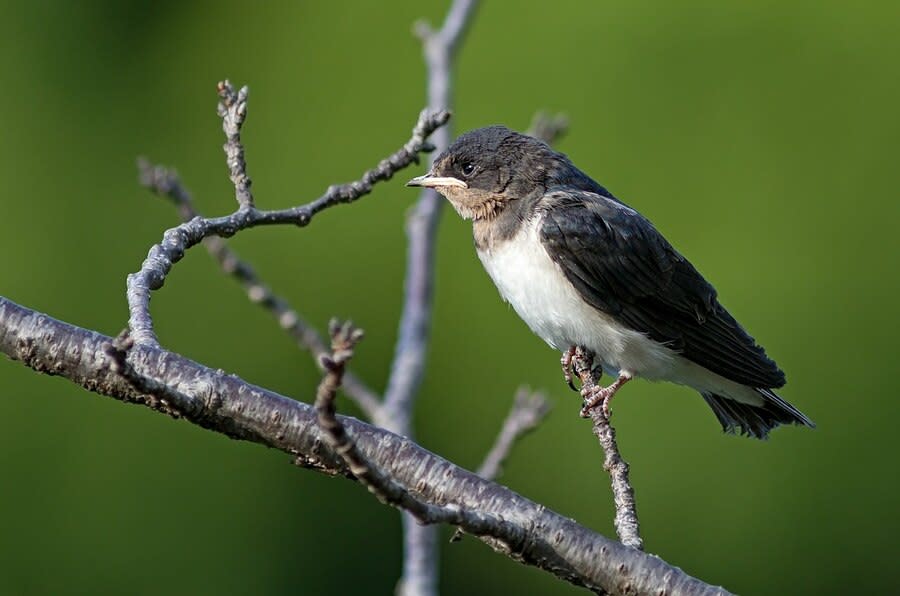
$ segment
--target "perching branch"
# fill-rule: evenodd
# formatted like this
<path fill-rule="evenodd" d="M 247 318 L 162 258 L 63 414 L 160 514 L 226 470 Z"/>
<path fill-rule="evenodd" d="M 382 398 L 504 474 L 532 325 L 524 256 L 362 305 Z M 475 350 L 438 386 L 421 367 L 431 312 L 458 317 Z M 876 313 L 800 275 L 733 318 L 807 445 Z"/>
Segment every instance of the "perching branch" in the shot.
<path fill-rule="evenodd" d="M 403 147 L 372 169 L 364 173 L 360 180 L 343 185 L 331 186 L 324 195 L 307 204 L 287 209 L 267 211 L 244 205 L 231 215 L 215 218 L 196 218 L 166 231 L 161 242 L 151 248 L 139 271 L 127 277 L 127 294 L 129 309 L 129 326 L 134 343 L 158 346 L 149 310 L 150 292 L 161 288 L 171 267 L 181 259 L 187 250 L 209 236 L 229 237 L 242 230 L 263 225 L 290 224 L 305 226 L 321 211 L 339 204 L 352 202 L 369 193 L 377 182 L 390 179 L 394 173 L 417 161 L 419 153 L 433 150 L 434 146 L 425 141 L 432 133 L 446 123 L 449 118 L 449 112 L 424 110 L 420 115 L 411 138 Z M 227 81 L 220 84 L 220 88 L 231 89 Z"/>
<path fill-rule="evenodd" d="M 605 455 L 603 468 L 609 473 L 616 511 L 614 522 L 617 534 L 624 545 L 643 550 L 643 543 L 640 534 L 633 489 L 629 480 L 629 466 L 620 455 L 614 429 L 602 406 L 589 409 L 593 425 L 593 432 L 598 439 Z M 573 358 L 574 369 L 582 384 L 582 392 L 589 391 L 599 383 L 601 371 L 593 368 L 593 353 L 578 347 Z"/>
<path fill-rule="evenodd" d="M 240 259 L 239 255 L 229 247 L 227 241 L 217 236 L 209 236 L 202 241 L 210 255 L 214 258 L 224 272 L 237 280 L 244 289 L 249 299 L 269 312 L 283 329 L 291 335 L 299 347 L 310 352 L 317 365 L 321 366 L 320 358 L 329 348 L 316 330 L 282 297 L 274 293 L 260 278 L 251 265 Z M 186 189 L 175 171 L 161 166 L 155 166 L 145 159 L 138 159 L 139 183 L 158 195 L 170 199 L 175 205 L 180 218 L 184 223 L 201 216 L 194 207 L 190 192 Z M 354 401 L 371 421 L 380 406 L 380 397 L 352 372 L 348 371 L 344 375 L 342 388 L 344 393 Z"/>
<path fill-rule="evenodd" d="M 337 417 L 363 457 L 414 497 L 444 510 L 458 508 L 461 516 L 451 521 L 513 559 L 542 568 L 576 585 L 611 594 L 729 594 L 725 590 L 707 585 L 658 558 L 596 534 L 567 518 L 494 483 L 485 480 L 425 450 L 408 439 L 351 418 Z M 287 452 L 307 467 L 337 475 L 350 475 L 350 470 L 340 455 L 330 447 L 312 407 L 249 384 L 236 376 L 213 370 L 152 345 L 135 343 L 127 353 L 127 363 L 139 374 L 198 403 L 197 408 L 182 412 L 184 420 L 234 438 L 252 441 Z M 58 321 L 0 297 L 0 351 L 34 370 L 63 377 L 97 393 L 167 413 L 164 396 L 145 393 L 151 386 L 138 390 L 129 379 L 112 370 L 117 365 L 107 354 L 112 338 Z M 472 524 L 463 519 L 462 512 L 472 516 Z"/>

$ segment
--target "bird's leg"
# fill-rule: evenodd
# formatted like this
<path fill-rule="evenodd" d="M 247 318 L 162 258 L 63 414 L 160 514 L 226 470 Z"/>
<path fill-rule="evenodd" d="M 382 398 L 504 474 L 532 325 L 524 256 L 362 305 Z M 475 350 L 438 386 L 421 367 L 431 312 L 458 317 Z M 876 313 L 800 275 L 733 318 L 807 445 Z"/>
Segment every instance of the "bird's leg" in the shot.
<path fill-rule="evenodd" d="M 616 392 L 626 383 L 631 380 L 632 376 L 627 373 L 621 373 L 613 383 L 606 387 L 596 385 L 582 390 L 582 395 L 584 399 L 584 404 L 581 411 L 581 416 L 586 418 L 589 417 L 592 409 L 599 405 L 602 407 L 603 414 L 607 419 L 610 416 L 609 405 Z"/>
<path fill-rule="evenodd" d="M 564 377 L 564 379 L 569 387 L 574 391 L 578 391 L 573 382 L 573 361 L 576 351 L 576 347 L 571 345 L 568 349 L 562 352 L 561 360 L 560 360 Z"/>

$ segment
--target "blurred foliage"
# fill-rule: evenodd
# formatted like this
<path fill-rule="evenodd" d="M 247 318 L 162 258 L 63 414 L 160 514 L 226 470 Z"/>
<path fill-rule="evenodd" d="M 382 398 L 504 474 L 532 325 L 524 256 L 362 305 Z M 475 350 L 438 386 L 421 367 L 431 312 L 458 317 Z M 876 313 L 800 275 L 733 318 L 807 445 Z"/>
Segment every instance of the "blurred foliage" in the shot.
<path fill-rule="evenodd" d="M 623 454 L 630 460 L 647 548 L 693 574 L 747 594 L 887 593 L 893 589 L 898 530 L 896 358 L 898 243 L 897 158 L 900 147 L 900 4 L 892 2 L 532 2 L 527 5 L 488 1 L 479 13 L 459 59 L 454 125 L 458 131 L 495 122 L 524 129 L 538 108 L 565 111 L 573 127 L 560 146 L 577 164 L 651 219 L 717 286 L 723 301 L 789 373 L 784 396 L 817 421 L 819 429 L 782 428 L 766 443 L 722 435 L 702 399 L 683 387 L 631 384 L 614 406 Z M 424 97 L 423 66 L 410 23 L 423 16 L 439 23 L 447 2 L 108 2 L 5 2 L 0 27 L 0 180 L 0 294 L 64 320 L 115 335 L 126 323 L 124 281 L 176 217 L 173 208 L 137 187 L 134 160 L 139 153 L 178 168 L 205 214 L 229 213 L 235 205 L 222 154 L 214 87 L 221 77 L 252 87 L 244 140 L 258 204 L 282 208 L 316 197 L 331 183 L 350 180 L 406 140 Z M 400 563 L 399 518 L 354 484 L 291 468 L 289 458 L 86 392 L 3 359 L 0 363 L 0 465 L 5 477 L 0 498 L 0 593 L 363 594 L 392 592 Z M 612 505 L 598 447 L 559 373 L 557 358 L 500 300 L 472 250 L 468 226 L 448 211 L 440 229 L 434 340 L 416 417 L 421 444 L 473 469 L 491 442 L 519 382 L 549 389 L 557 406 L 549 420 L 516 449 L 501 479 L 506 485 L 610 536 Z M 405 245 L 402 221 L 415 195 L 397 179 L 357 204 L 325 212 L 308 229 L 255 229 L 232 242 L 272 285 L 321 327 L 331 315 L 350 316 L 368 331 L 354 364 L 357 372 L 379 389 L 386 381 L 400 306 Z M 178 265 L 152 304 L 162 343 L 190 357 L 308 402 L 318 378 L 308 358 L 216 268 L 200 249 Z M 443 547 L 441 584 L 445 593 L 581 593 L 538 571 L 522 567 L 470 539 Z"/>

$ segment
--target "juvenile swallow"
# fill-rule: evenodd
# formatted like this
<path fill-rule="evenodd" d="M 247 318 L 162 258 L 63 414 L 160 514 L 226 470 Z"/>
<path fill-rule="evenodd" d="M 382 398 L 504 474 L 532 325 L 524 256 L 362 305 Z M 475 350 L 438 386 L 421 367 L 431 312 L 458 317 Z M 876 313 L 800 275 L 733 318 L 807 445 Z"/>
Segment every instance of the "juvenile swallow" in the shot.
<path fill-rule="evenodd" d="M 544 142 L 497 125 L 464 133 L 435 160 L 429 173 L 410 180 L 408 186 L 431 187 L 446 197 L 461 217 L 472 220 L 477 255 L 502 295 L 536 335 L 561 352 L 566 379 L 571 379 L 569 368 L 576 345 L 591 351 L 614 382 L 589 398 L 589 406 L 600 405 L 606 410 L 613 395 L 633 377 L 667 381 L 691 387 L 703 396 L 725 431 L 764 439 L 779 424 L 815 425 L 811 420 L 773 391 L 785 385 L 785 374 L 717 300 L 717 292 L 680 252 L 676 251 L 646 218 L 622 202 Z"/>

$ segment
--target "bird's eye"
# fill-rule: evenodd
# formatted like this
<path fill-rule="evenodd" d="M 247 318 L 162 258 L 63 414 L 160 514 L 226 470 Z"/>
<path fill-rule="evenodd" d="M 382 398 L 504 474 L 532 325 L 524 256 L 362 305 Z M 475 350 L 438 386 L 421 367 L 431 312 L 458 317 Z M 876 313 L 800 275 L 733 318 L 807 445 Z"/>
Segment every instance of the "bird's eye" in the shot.
<path fill-rule="evenodd" d="M 468 162 L 463 165 L 461 169 L 463 175 L 467 176 L 471 176 L 474 172 L 476 168 L 475 164 Z"/>

